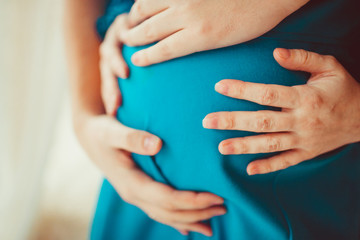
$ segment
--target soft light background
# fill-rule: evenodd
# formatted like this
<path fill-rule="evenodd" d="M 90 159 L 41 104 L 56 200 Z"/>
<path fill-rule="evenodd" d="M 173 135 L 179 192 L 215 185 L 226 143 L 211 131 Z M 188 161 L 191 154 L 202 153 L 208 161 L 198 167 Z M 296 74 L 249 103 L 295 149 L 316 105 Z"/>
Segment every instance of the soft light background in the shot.
<path fill-rule="evenodd" d="M 63 14 L 63 0 L 0 0 L 0 163 L 0 239 L 8 240 L 17 239 L 21 240 L 28 239 L 86 239 L 93 212 L 101 179 L 101 175 L 82 150 L 76 140 L 72 130 L 65 57 L 64 55 L 62 18 Z"/>

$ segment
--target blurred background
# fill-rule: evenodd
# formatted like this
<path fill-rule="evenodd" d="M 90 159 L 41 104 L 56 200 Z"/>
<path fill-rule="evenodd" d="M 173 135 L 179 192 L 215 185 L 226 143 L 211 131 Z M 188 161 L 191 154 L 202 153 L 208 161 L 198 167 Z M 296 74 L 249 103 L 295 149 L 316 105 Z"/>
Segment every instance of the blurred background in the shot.
<path fill-rule="evenodd" d="M 64 52 L 62 19 L 63 15 L 63 0 L 0 0 L 0 137 L 0 239 L 8 240 L 17 239 L 86 239 L 91 221 L 101 181 L 101 175 L 82 150 L 75 137 L 72 129 L 68 85 Z"/>

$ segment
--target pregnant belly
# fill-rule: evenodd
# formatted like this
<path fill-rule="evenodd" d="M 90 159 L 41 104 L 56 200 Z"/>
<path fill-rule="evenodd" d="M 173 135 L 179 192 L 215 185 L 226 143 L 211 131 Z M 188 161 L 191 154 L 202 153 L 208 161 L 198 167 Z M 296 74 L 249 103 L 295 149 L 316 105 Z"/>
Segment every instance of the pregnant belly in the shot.
<path fill-rule="evenodd" d="M 289 71 L 282 68 L 273 59 L 272 53 L 275 47 L 301 48 L 319 52 L 332 53 L 331 49 L 302 42 L 290 42 L 261 38 L 256 41 L 221 49 L 197 53 L 184 57 L 148 67 L 138 67 L 131 65 L 130 56 L 140 48 L 124 47 L 123 52 L 125 58 L 130 65 L 130 78 L 120 79 L 119 84 L 123 97 L 123 105 L 119 108 L 117 117 L 125 125 L 150 132 L 160 137 L 163 141 L 163 146 L 160 152 L 154 157 L 133 154 L 134 160 L 144 171 L 156 180 L 173 186 L 178 189 L 213 192 L 225 199 L 228 213 L 222 217 L 228 222 L 237 223 L 227 227 L 234 228 L 229 232 L 243 234 L 260 234 L 258 239 L 265 239 L 255 226 L 261 226 L 265 229 L 272 229 L 273 239 L 287 239 L 290 223 L 301 222 L 305 219 L 314 219 L 314 222 L 324 221 L 323 215 L 316 214 L 320 206 L 313 202 L 322 202 L 325 196 L 331 208 L 323 208 L 324 212 L 330 210 L 341 216 L 350 216 L 351 210 L 345 212 L 342 206 L 354 205 L 351 195 L 355 190 L 349 183 L 358 180 L 356 168 L 344 168 L 344 166 L 359 166 L 360 153 L 358 146 L 349 146 L 319 158 L 282 171 L 264 175 L 248 176 L 245 168 L 251 160 L 262 158 L 266 154 L 250 154 L 223 156 L 218 151 L 219 142 L 228 138 L 248 136 L 255 133 L 239 131 L 226 131 L 203 129 L 201 120 L 209 113 L 219 111 L 255 111 L 269 108 L 245 101 L 226 97 L 215 92 L 214 85 L 222 79 L 237 79 L 245 81 L 271 84 L 292 85 L 304 84 L 308 77 L 305 73 Z M 334 188 L 344 193 L 341 204 Z M 333 221 L 327 225 L 338 225 L 336 218 L 326 221 Z M 314 183 L 321 192 L 313 191 Z M 335 176 L 341 176 L 341 182 Z"/>
<path fill-rule="evenodd" d="M 221 191 L 221 185 L 208 185 L 209 181 L 214 177 L 224 180 L 235 174 L 229 174 L 229 171 L 236 173 L 234 183 L 244 187 L 244 182 L 239 178 L 248 178 L 245 169 L 249 161 L 261 157 L 261 155 L 245 155 L 223 156 L 218 151 L 218 145 L 220 141 L 229 138 L 246 136 L 252 133 L 237 131 L 226 131 L 203 129 L 201 120 L 209 113 L 217 111 L 252 111 L 269 108 L 245 101 L 226 97 L 214 91 L 214 84 L 223 79 L 236 79 L 253 82 L 287 85 L 305 84 L 307 78 L 306 74 L 298 72 L 290 72 L 280 67 L 273 58 L 272 51 L 281 43 L 277 41 L 259 40 L 250 43 L 199 53 L 148 67 L 140 67 L 130 66 L 130 78 L 118 81 L 123 95 L 123 104 L 118 112 L 118 117 L 122 123 L 131 127 L 148 131 L 160 137 L 164 143 L 162 150 L 151 160 L 147 157 L 134 155 L 135 160 L 155 178 L 172 184 L 180 188 L 205 189 L 215 191 Z M 131 56 L 138 48 L 125 47 L 123 53 L 128 63 Z M 146 162 L 153 162 L 150 167 Z"/>

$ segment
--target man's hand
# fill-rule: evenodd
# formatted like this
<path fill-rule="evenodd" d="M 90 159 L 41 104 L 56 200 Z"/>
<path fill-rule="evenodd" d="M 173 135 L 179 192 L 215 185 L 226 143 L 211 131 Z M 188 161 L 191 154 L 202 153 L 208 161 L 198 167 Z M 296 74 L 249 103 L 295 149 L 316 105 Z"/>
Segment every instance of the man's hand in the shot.
<path fill-rule="evenodd" d="M 215 91 L 230 97 L 251 101 L 263 105 L 278 107 L 282 108 L 282 111 L 233 112 L 222 112 L 212 113 L 206 116 L 202 123 L 205 128 L 249 131 L 267 134 L 223 140 L 219 145 L 219 151 L 223 154 L 234 154 L 265 153 L 283 151 L 284 152 L 269 158 L 251 162 L 248 166 L 247 171 L 249 175 L 267 173 L 286 168 L 348 144 L 360 141 L 360 85 L 344 68 L 334 57 L 321 55 L 303 50 L 296 50 L 276 49 L 273 54 L 277 62 L 283 67 L 288 69 L 309 72 L 311 76 L 307 84 L 292 87 L 245 82 L 238 80 L 223 80 L 216 84 Z"/>
<path fill-rule="evenodd" d="M 210 49 L 214 49 L 241 43 L 257 38 L 272 29 L 285 18 L 310 0 L 263 0 L 259 1 L 247 0 L 184 0 L 180 1 L 176 0 L 137 0 L 133 6 L 129 14 L 129 26 L 131 29 L 122 32 L 120 36 L 122 40 L 126 45 L 135 46 L 143 45 L 159 41 L 159 42 L 152 46 L 136 53 L 132 57 L 132 62 L 136 65 L 141 66 L 145 66 L 165 61 L 171 59 Z"/>

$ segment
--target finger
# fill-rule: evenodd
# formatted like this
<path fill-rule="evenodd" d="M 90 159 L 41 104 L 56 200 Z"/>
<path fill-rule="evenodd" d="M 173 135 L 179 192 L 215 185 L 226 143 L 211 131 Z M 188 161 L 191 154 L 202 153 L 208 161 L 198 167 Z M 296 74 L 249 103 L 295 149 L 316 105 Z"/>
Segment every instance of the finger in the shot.
<path fill-rule="evenodd" d="M 229 139 L 222 141 L 219 145 L 219 149 L 220 153 L 225 155 L 236 154 L 244 154 L 267 153 L 281 151 L 292 149 L 296 147 L 296 137 L 289 133 L 272 133 L 270 134 L 266 134 L 254 136 L 245 137 L 241 138 L 235 138 Z"/>
<path fill-rule="evenodd" d="M 292 70 L 303 71 L 316 74 L 316 73 L 320 73 L 328 71 L 334 68 L 334 65 L 338 65 L 338 63 L 334 57 L 321 55 L 316 53 L 300 49 L 291 49 L 291 50 L 280 48 L 274 49 L 274 57 L 277 62 L 283 67 L 287 69 Z"/>
<path fill-rule="evenodd" d="M 203 221 L 207 220 L 215 216 L 225 215 L 226 209 L 221 206 L 214 206 L 206 209 L 196 210 L 170 210 L 152 205 L 151 203 L 144 203 L 138 205 L 142 206 L 145 212 L 149 212 L 149 216 L 155 220 L 158 221 L 170 224 L 179 223 L 191 223 Z"/>
<path fill-rule="evenodd" d="M 189 234 L 188 231 L 175 228 L 177 230 L 183 235 L 186 236 Z"/>
<path fill-rule="evenodd" d="M 273 157 L 267 158 L 269 159 L 256 160 L 248 164 L 247 171 L 249 175 L 259 174 L 263 174 L 272 172 L 288 168 L 308 159 L 305 153 L 301 150 L 296 149 L 294 150 L 287 151 Z"/>
<path fill-rule="evenodd" d="M 131 29 L 127 31 L 122 35 L 122 39 L 125 44 L 131 46 L 137 46 L 149 44 L 163 39 L 166 37 L 171 35 L 180 29 L 180 24 L 178 24 L 171 19 L 172 13 L 171 11 L 164 11 L 154 16 Z M 168 22 L 171 21 L 171 24 Z"/>
<path fill-rule="evenodd" d="M 102 65 L 100 68 L 101 72 L 101 93 L 102 99 L 104 103 L 105 109 L 107 114 L 114 116 L 116 115 L 116 112 L 121 103 L 122 98 L 120 90 L 117 82 L 117 78 L 111 71 L 107 66 Z"/>
<path fill-rule="evenodd" d="M 215 90 L 220 93 L 227 96 L 234 98 L 246 100 L 257 103 L 263 105 L 278 107 L 287 108 L 294 108 L 298 106 L 298 93 L 293 87 L 281 86 L 282 85 L 265 84 L 246 82 L 238 80 L 222 80 L 215 85 Z"/>
<path fill-rule="evenodd" d="M 129 70 L 128 66 L 123 57 L 121 52 L 121 48 L 114 48 L 112 52 L 112 54 L 107 61 L 109 62 L 112 72 L 117 76 L 124 79 L 128 78 L 129 74 Z"/>
<path fill-rule="evenodd" d="M 136 1 L 133 5 L 128 16 L 128 21 L 129 27 L 133 27 L 154 15 L 155 15 L 167 9 L 168 5 L 166 3 L 167 1 L 158 0 L 156 1 L 142 0 L 144 1 Z"/>
<path fill-rule="evenodd" d="M 170 210 L 181 210 L 202 209 L 207 208 L 214 205 L 220 205 L 224 203 L 224 200 L 220 197 L 212 193 L 204 192 L 180 191 L 174 189 L 167 185 L 153 181 L 146 184 L 142 184 L 142 191 L 139 192 L 138 197 L 144 201 L 151 202 L 156 205 Z"/>
<path fill-rule="evenodd" d="M 171 225 L 175 228 L 180 229 L 186 229 L 185 231 L 197 232 L 204 235 L 209 237 L 212 236 L 213 233 L 212 232 L 211 226 L 207 225 L 209 224 L 201 223 L 197 223 L 185 224 L 177 223 L 179 224 L 175 224 Z"/>
<path fill-rule="evenodd" d="M 185 30 L 180 30 L 164 39 L 152 46 L 134 53 L 131 59 L 134 65 L 139 66 L 146 66 L 165 61 L 178 57 L 188 55 L 196 51 L 200 51 L 200 49 L 196 49 L 197 45 L 195 44 L 190 46 L 187 43 L 189 38 L 190 39 L 194 37 Z"/>
<path fill-rule="evenodd" d="M 203 120 L 203 127 L 210 129 L 233 130 L 238 130 L 256 132 L 271 132 L 290 131 L 293 129 L 293 125 L 294 120 L 291 114 L 287 112 L 269 111 L 262 111 L 251 112 L 244 111 L 222 112 L 217 112 L 208 114 Z"/>
<path fill-rule="evenodd" d="M 112 118 L 108 118 L 107 121 L 103 121 L 103 126 L 104 130 L 99 130 L 100 137 L 111 146 L 117 148 L 143 155 L 154 155 L 161 149 L 162 143 L 158 137 L 147 132 L 134 129 L 125 126 L 116 120 Z"/>
<path fill-rule="evenodd" d="M 100 48 L 101 62 L 105 65 L 109 65 L 112 72 L 119 77 L 123 78 L 127 78 L 129 74 L 129 69 L 122 55 L 122 49 L 121 34 L 126 31 L 124 20 L 125 16 L 120 16 L 122 17 L 117 17 L 116 22 L 109 30 Z"/>

